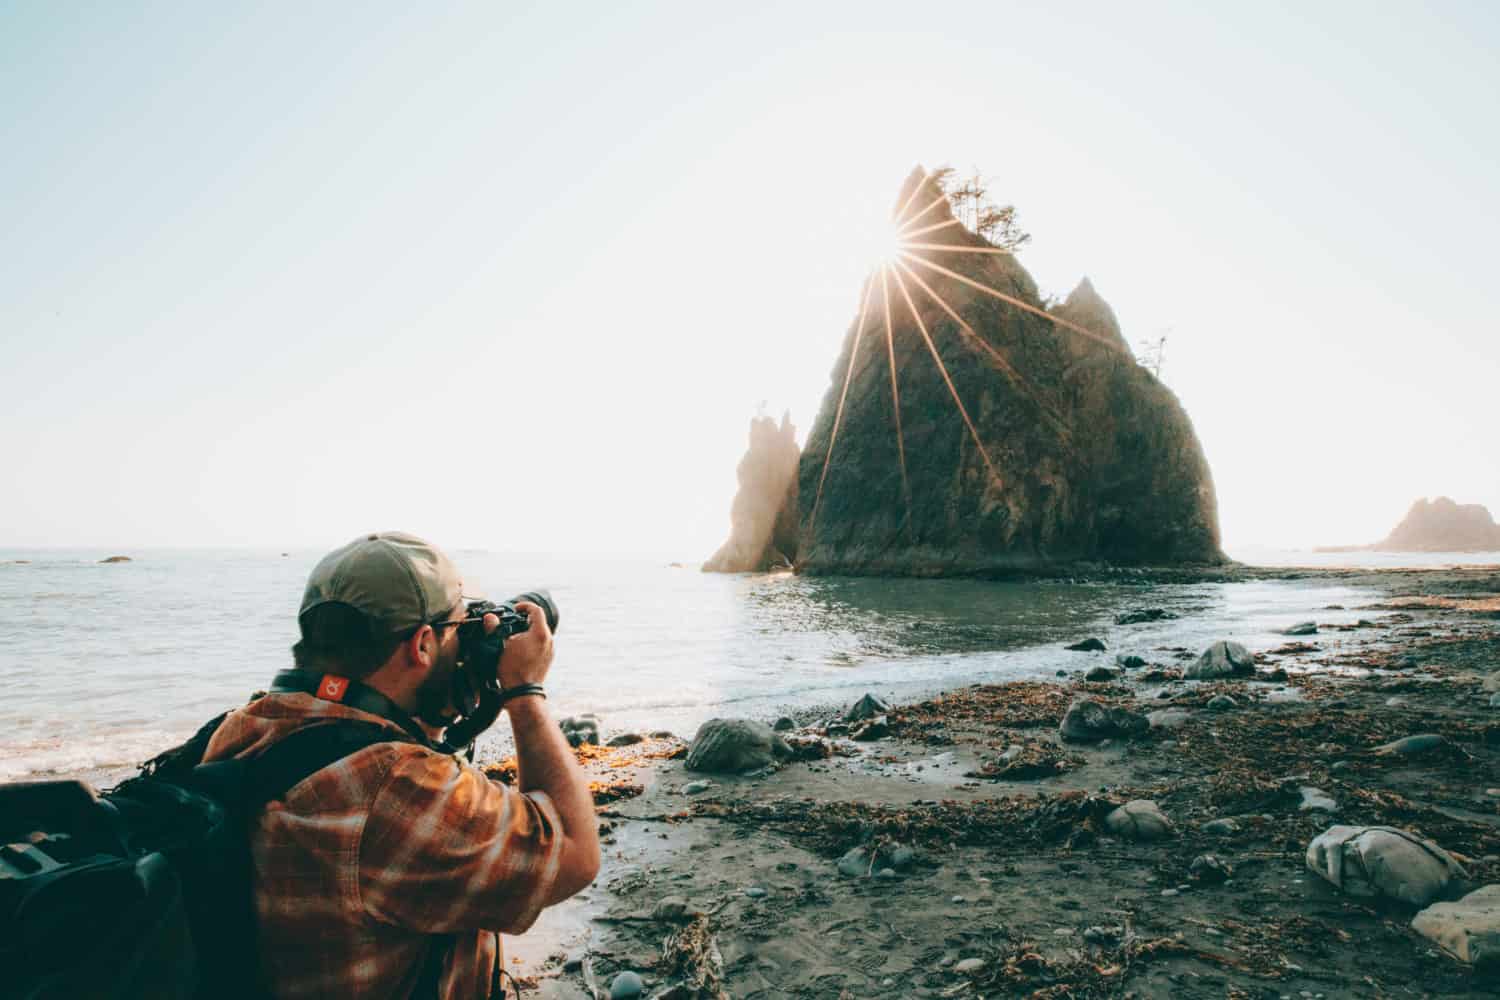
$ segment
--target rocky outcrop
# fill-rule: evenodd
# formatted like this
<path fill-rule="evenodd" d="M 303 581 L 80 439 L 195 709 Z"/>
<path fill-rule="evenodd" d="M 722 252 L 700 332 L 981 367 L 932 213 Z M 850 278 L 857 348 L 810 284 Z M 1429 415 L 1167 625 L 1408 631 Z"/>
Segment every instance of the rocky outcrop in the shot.
<path fill-rule="evenodd" d="M 872 276 L 859 321 L 849 331 L 800 462 L 801 525 L 796 568 L 813 573 L 916 575 L 983 575 L 1080 562 L 1153 565 L 1222 562 L 1215 495 L 1209 469 L 1188 417 L 1173 394 L 1131 355 L 1114 314 L 1087 279 L 1049 313 L 1031 277 L 1014 258 L 955 224 L 913 238 L 913 243 L 942 243 L 960 250 L 907 249 L 934 265 L 893 266 Z M 932 205 L 913 225 L 923 229 L 952 220 L 948 205 L 920 172 L 913 172 L 897 204 Z"/>
<path fill-rule="evenodd" d="M 706 572 L 757 572 L 790 565 L 797 553 L 798 521 L 798 461 L 800 456 L 789 414 L 784 414 L 779 426 L 769 417 L 758 416 L 752 420 L 748 448 L 737 469 L 739 488 L 732 505 L 730 538 L 701 568 Z"/>
<path fill-rule="evenodd" d="M 1459 504 L 1446 496 L 1434 500 L 1420 499 L 1414 503 L 1403 520 L 1386 539 L 1375 546 L 1376 550 L 1406 552 L 1431 551 L 1435 552 L 1500 551 L 1500 529 L 1487 508 L 1479 504 Z"/>

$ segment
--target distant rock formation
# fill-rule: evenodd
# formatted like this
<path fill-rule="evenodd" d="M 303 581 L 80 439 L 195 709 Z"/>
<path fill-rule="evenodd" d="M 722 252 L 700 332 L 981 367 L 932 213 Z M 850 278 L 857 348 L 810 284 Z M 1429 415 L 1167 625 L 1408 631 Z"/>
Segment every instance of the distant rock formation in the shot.
<path fill-rule="evenodd" d="M 1500 530 L 1487 508 L 1479 504 L 1459 504 L 1446 496 L 1434 500 L 1420 499 L 1415 502 L 1402 521 L 1385 540 L 1373 546 L 1376 550 L 1405 552 L 1449 552 L 1500 551 Z"/>
<path fill-rule="evenodd" d="M 731 507 L 731 537 L 701 568 L 706 572 L 757 572 L 791 565 L 796 556 L 798 531 L 798 502 L 797 475 L 800 453 L 795 438 L 795 429 L 787 412 L 779 425 L 770 417 L 756 416 L 751 422 L 748 448 L 737 469 L 739 488 Z"/>
<path fill-rule="evenodd" d="M 983 575 L 1081 562 L 1148 565 L 1223 562 L 1212 476 L 1189 419 L 1176 397 L 1132 356 L 1112 310 L 1087 279 L 1048 314 L 1032 278 L 1016 260 L 955 223 L 941 192 L 918 169 L 905 183 L 898 204 L 926 206 L 917 228 L 937 227 L 913 242 L 954 244 L 979 253 L 913 248 L 911 252 L 954 274 L 916 263 L 875 273 L 868 294 L 864 330 L 849 329 L 800 463 L 801 524 L 796 567 L 806 572 L 887 575 Z M 1023 304 L 1025 309 L 975 288 L 979 284 Z M 972 433 L 953 397 L 955 391 L 973 425 Z M 893 405 L 892 355 L 900 407 Z M 853 363 L 841 418 L 837 413 Z M 940 357 L 952 387 L 932 357 Z"/>
<path fill-rule="evenodd" d="M 132 561 L 131 557 L 120 555 L 114 555 L 100 560 L 101 564 L 109 564 L 128 563 Z"/>

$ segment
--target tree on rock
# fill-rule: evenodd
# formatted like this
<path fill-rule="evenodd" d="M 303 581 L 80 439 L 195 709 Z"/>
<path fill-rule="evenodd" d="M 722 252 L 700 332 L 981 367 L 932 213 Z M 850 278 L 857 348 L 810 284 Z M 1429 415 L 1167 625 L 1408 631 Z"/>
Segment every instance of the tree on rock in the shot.
<path fill-rule="evenodd" d="M 1030 241 L 1031 236 L 1018 226 L 1015 205 L 999 205 L 990 198 L 986 180 L 977 169 L 969 177 L 959 180 L 952 166 L 943 166 L 934 171 L 931 178 L 948 198 L 955 216 L 965 228 L 982 237 L 997 248 L 1014 251 Z"/>

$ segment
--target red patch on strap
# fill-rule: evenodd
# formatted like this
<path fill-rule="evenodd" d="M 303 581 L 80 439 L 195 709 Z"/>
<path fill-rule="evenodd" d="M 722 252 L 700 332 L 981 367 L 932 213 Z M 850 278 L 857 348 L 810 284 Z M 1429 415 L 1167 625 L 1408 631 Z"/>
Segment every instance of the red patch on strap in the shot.
<path fill-rule="evenodd" d="M 320 681 L 317 691 L 317 696 L 323 699 L 337 702 L 341 702 L 350 684 L 349 679 L 330 674 L 325 674 Z"/>

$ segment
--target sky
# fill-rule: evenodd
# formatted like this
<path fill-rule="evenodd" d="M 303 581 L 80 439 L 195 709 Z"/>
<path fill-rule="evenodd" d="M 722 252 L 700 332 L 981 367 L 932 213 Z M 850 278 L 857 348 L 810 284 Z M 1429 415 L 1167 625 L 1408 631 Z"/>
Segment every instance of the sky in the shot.
<path fill-rule="evenodd" d="M 1034 238 L 1020 256 L 1045 293 L 1064 294 L 1086 274 L 1114 308 L 1131 342 L 1167 336 L 1164 377 L 1190 412 L 1216 478 L 1225 544 L 1294 547 L 1376 541 L 1423 495 L 1500 506 L 1494 403 L 1500 372 L 1496 259 L 1500 8 L 1493 4 L 899 3 L 355 4 L 0 3 L 0 539 L 0 546 L 333 546 L 364 530 L 401 528 L 453 547 L 705 558 L 723 539 L 751 416 L 788 410 L 803 436 L 821 401 L 883 222 L 913 165 L 977 168 Z"/>

